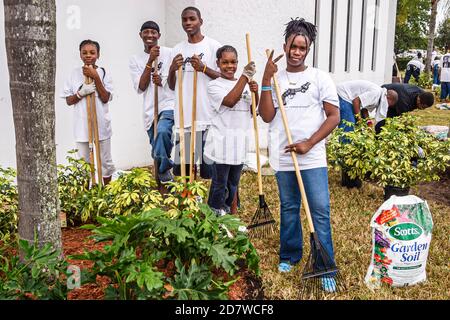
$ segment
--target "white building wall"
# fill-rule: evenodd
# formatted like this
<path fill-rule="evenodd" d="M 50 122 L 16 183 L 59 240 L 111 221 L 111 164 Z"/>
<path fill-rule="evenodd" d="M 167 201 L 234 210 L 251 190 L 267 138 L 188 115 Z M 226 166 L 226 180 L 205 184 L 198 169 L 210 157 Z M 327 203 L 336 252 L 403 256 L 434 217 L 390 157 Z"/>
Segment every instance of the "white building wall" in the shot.
<path fill-rule="evenodd" d="M 125 2 L 118 0 L 57 0 L 57 40 L 56 107 L 56 129 L 57 161 L 64 164 L 67 151 L 74 148 L 71 110 L 59 96 L 65 77 L 73 67 L 80 65 L 78 46 L 83 39 L 89 38 L 99 41 L 101 48 L 100 64 L 113 76 L 115 91 L 114 99 L 111 103 L 113 133 L 112 144 L 113 158 L 117 167 L 121 169 L 151 164 L 147 134 L 143 131 L 142 114 L 142 98 L 133 91 L 128 70 L 128 60 L 130 56 L 143 50 L 138 34 L 141 24 L 147 20 L 154 20 L 159 23 L 162 35 L 160 45 L 172 46 L 186 38 L 181 26 L 181 10 L 188 6 L 196 6 L 201 10 L 204 21 L 203 33 L 223 43 L 235 46 L 239 54 L 241 71 L 247 60 L 245 44 L 245 33 L 250 33 L 253 59 L 257 65 L 258 72 L 255 78 L 260 82 L 266 61 L 265 48 L 275 49 L 275 54 L 282 54 L 284 24 L 292 18 L 301 17 L 314 23 L 316 1 L 319 6 L 317 50 L 318 68 L 329 72 L 329 59 L 331 16 L 331 0 L 307 0 L 302 1 L 282 0 L 271 2 L 263 0 L 151 0 L 134 0 Z M 376 69 L 371 71 L 373 25 L 375 0 L 367 0 L 366 24 L 364 30 L 366 36 L 364 50 L 365 61 L 363 71 L 359 71 L 359 58 L 362 0 L 353 0 L 351 26 L 350 69 L 347 73 L 344 68 L 346 42 L 347 0 L 335 0 L 337 11 L 334 67 L 334 71 L 331 75 L 336 82 L 353 79 L 367 79 L 379 84 L 390 82 L 395 25 L 396 1 L 379 0 L 378 40 Z M 0 154 L 0 166 L 15 166 L 15 144 L 5 47 L 5 41 L 0 41 Z M 4 23 L 3 2 L 0 2 L 0 39 L 4 39 Z M 261 122 L 261 147 L 266 145 L 266 125 Z M 306 63 L 313 65 L 313 48 Z M 281 60 L 278 67 L 283 68 L 286 64 Z"/>

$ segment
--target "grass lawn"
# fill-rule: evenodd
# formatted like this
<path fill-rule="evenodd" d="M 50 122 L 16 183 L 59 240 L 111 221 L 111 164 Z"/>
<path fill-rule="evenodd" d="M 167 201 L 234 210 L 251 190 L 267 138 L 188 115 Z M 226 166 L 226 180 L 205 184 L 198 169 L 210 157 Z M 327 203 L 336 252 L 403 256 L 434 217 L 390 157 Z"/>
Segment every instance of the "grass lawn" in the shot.
<path fill-rule="evenodd" d="M 450 269 L 449 265 L 450 257 L 449 243 L 450 225 L 449 221 L 450 213 L 450 207 L 431 200 L 426 199 L 430 207 L 434 222 L 433 236 L 429 253 L 427 268 L 427 282 L 410 287 L 400 288 L 383 288 L 374 292 L 368 289 L 363 281 L 370 262 L 372 247 L 371 231 L 369 225 L 371 217 L 383 202 L 383 188 L 364 181 L 361 190 L 349 189 L 340 186 L 340 173 L 330 169 L 329 173 L 331 201 L 331 210 L 333 237 L 336 255 L 336 261 L 346 282 L 348 291 L 342 295 L 326 297 L 332 299 L 386 299 L 390 300 L 403 299 L 450 299 Z M 301 274 L 309 249 L 309 233 L 304 212 L 302 210 L 302 224 L 304 232 L 304 258 L 301 264 L 293 269 L 289 275 L 278 273 L 279 232 L 275 233 L 267 239 L 253 241 L 261 257 L 262 278 L 266 299 L 297 299 L 301 280 Z M 246 171 L 241 178 L 240 195 L 242 207 L 239 216 L 248 224 L 258 205 L 258 192 L 256 174 Z M 263 176 L 263 187 L 266 200 L 275 218 L 279 223 L 279 207 L 278 190 L 274 176 Z M 420 116 L 420 125 L 450 125 L 450 111 L 438 110 L 433 107 L 416 113 Z M 417 188 L 412 188 L 410 194 L 415 194 Z"/>

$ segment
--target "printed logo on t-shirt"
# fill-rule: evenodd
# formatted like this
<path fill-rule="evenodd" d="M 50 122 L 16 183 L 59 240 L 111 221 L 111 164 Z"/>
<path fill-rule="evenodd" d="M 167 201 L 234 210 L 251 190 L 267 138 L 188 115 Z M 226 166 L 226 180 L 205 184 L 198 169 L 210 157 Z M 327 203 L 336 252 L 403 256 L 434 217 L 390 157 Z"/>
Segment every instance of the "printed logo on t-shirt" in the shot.
<path fill-rule="evenodd" d="M 284 105 L 288 104 L 287 103 L 286 99 L 293 99 L 294 97 L 298 92 L 305 93 L 307 92 L 309 88 L 311 83 L 309 82 L 307 82 L 304 84 L 299 88 L 293 88 L 288 89 L 282 94 L 283 104 Z"/>
<path fill-rule="evenodd" d="M 191 57 L 188 57 L 184 60 L 183 65 L 183 71 L 185 71 L 186 67 L 187 64 L 191 65 Z M 202 53 L 198 55 L 200 59 L 201 61 L 204 56 L 204 53 Z"/>
<path fill-rule="evenodd" d="M 241 101 L 242 100 L 246 103 L 251 103 L 252 101 L 251 95 L 249 91 L 247 90 L 246 90 L 242 93 L 241 97 Z"/>
<path fill-rule="evenodd" d="M 443 68 L 450 68 L 450 56 L 445 56 L 441 59 L 443 59 Z"/>

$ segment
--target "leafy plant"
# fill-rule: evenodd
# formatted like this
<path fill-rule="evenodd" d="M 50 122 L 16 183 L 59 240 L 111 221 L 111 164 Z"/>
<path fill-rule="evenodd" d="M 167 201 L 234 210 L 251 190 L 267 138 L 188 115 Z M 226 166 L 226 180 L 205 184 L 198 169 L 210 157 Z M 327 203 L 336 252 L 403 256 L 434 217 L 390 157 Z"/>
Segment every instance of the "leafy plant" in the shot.
<path fill-rule="evenodd" d="M 87 278 L 94 281 L 96 275 L 107 275 L 112 282 L 107 291 L 108 298 L 121 299 L 159 299 L 163 297 L 169 298 L 210 299 L 225 298 L 228 287 L 233 283 L 233 279 L 227 282 L 222 277 L 223 272 L 233 277 L 239 268 L 236 262 L 240 259 L 259 276 L 259 258 L 255 249 L 246 234 L 238 230 L 243 224 L 238 218 L 229 215 L 218 218 L 207 205 L 188 202 L 183 198 L 167 212 L 159 208 L 125 216 L 117 216 L 112 219 L 97 217 L 100 226 L 89 225 L 83 227 L 93 231 L 93 237 L 97 242 L 112 241 L 112 245 L 105 245 L 104 252 L 97 251 L 71 257 L 77 259 L 94 260 L 94 266 Z M 170 190 L 176 191 L 183 186 L 197 196 L 206 189 L 200 183 L 186 184 L 175 182 Z M 178 199 L 176 194 L 167 194 L 166 199 Z M 172 270 L 167 266 L 176 263 L 176 270 Z M 175 201 L 168 201 L 173 206 Z"/>
<path fill-rule="evenodd" d="M 142 168 L 134 168 L 128 173 L 121 173 L 118 179 L 106 186 L 105 195 L 109 208 L 108 213 L 112 215 L 129 215 L 159 207 L 163 201 L 161 194 L 156 189 L 157 183 L 151 175 L 150 171 Z"/>
<path fill-rule="evenodd" d="M 366 129 L 364 123 L 357 124 L 354 132 L 344 133 L 337 129 L 328 146 L 330 163 L 335 166 L 344 166 L 352 178 L 358 177 L 362 179 L 368 176 L 376 181 L 381 186 L 393 186 L 403 188 L 409 187 L 421 182 L 439 180 L 439 173 L 444 171 L 450 164 L 450 141 L 441 142 L 421 129 L 416 124 L 416 118 L 411 115 L 405 114 L 400 117 L 386 119 L 386 123 L 378 135 L 370 132 L 364 135 Z M 339 144 L 342 138 L 350 139 L 352 146 Z"/>
<path fill-rule="evenodd" d="M 419 76 L 419 78 L 417 82 L 414 77 L 411 77 L 409 83 L 413 85 L 416 85 L 422 88 L 426 89 L 430 89 L 432 88 L 433 80 L 431 73 L 423 72 L 421 72 Z"/>
<path fill-rule="evenodd" d="M 39 299 L 43 300 L 52 299 L 67 299 L 67 287 L 65 281 L 65 277 L 68 264 L 65 260 L 61 259 L 60 252 L 53 249 L 50 243 L 39 248 L 36 240 L 31 245 L 28 241 L 20 239 L 18 243 L 20 250 L 23 254 L 22 262 L 17 255 L 11 257 L 4 252 L 0 251 L 0 299 Z"/>
<path fill-rule="evenodd" d="M 0 167 L 0 240 L 5 241 L 9 241 L 17 231 L 18 215 L 18 194 L 17 187 L 14 181 L 16 174 L 15 170 L 11 168 L 5 168 Z"/>

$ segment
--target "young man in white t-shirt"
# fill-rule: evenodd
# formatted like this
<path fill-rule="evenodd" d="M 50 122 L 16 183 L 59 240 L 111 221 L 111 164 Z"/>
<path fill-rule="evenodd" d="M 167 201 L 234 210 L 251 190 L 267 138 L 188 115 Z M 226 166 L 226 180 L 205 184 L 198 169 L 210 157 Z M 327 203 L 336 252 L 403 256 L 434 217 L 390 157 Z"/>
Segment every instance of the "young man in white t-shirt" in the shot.
<path fill-rule="evenodd" d="M 270 124 L 269 131 L 270 164 L 275 171 L 278 185 L 281 209 L 280 238 L 280 272 L 291 272 L 291 266 L 299 263 L 303 254 L 303 242 L 300 215 L 301 197 L 290 151 L 296 152 L 316 234 L 334 264 L 334 257 L 330 220 L 330 203 L 325 139 L 339 123 L 339 104 L 335 86 L 330 76 L 321 70 L 305 65 L 305 60 L 316 37 L 316 27 L 302 18 L 289 21 L 286 28 L 284 49 L 287 65 L 286 70 L 281 70 L 277 75 L 290 130 L 295 144 L 289 145 L 275 93 L 272 89 L 271 80 L 278 69 L 276 63 L 282 56 L 272 60 L 273 52 L 269 58 L 264 71 L 259 109 L 260 115 L 264 121 Z M 323 290 L 335 292 L 336 284 L 333 278 L 321 278 Z"/>
<path fill-rule="evenodd" d="M 169 87 L 167 83 L 168 72 L 171 62 L 171 49 L 166 47 L 159 46 L 158 41 L 161 35 L 159 25 L 153 21 L 147 21 L 142 26 L 139 33 L 144 45 L 144 51 L 137 55 L 132 56 L 129 63 L 129 67 L 134 87 L 138 94 L 143 94 L 143 110 L 144 126 L 149 138 L 152 149 L 152 156 L 154 160 L 154 165 L 158 165 L 158 176 L 160 181 L 164 183 L 173 180 L 171 170 L 174 162 L 170 159 L 173 146 L 172 137 L 172 132 L 174 121 L 173 111 L 175 102 L 174 92 Z M 158 110 L 157 133 L 156 139 L 154 135 L 154 99 L 155 85 L 158 86 Z M 157 71 L 155 74 L 154 65 L 157 60 Z"/>
<path fill-rule="evenodd" d="M 355 124 L 358 119 L 367 118 L 369 113 L 375 111 L 375 122 L 378 123 L 387 117 L 388 107 L 394 107 L 398 99 L 397 91 L 385 89 L 367 80 L 352 80 L 337 84 L 336 88 L 339 99 L 340 115 L 340 120 L 339 128 L 343 128 L 345 132 L 353 131 L 354 127 L 343 122 L 346 121 Z M 360 179 L 351 179 L 348 175 L 344 168 L 342 168 L 342 174 L 341 185 L 350 188 L 360 188 L 362 183 Z M 342 140 L 342 143 L 349 143 L 345 140 Z"/>
<path fill-rule="evenodd" d="M 446 47 L 446 52 L 441 58 L 440 64 L 439 67 L 439 76 L 441 84 L 441 97 L 440 95 L 441 102 L 445 102 L 446 103 L 450 102 L 450 56 L 449 47 Z"/>
<path fill-rule="evenodd" d="M 85 66 L 75 68 L 65 82 L 61 97 L 66 99 L 66 103 L 70 106 L 73 106 L 74 114 L 74 122 L 73 131 L 79 156 L 89 163 L 89 140 L 87 111 L 86 96 L 95 93 L 96 112 L 100 144 L 100 154 L 102 165 L 103 184 L 106 184 L 110 182 L 115 169 L 111 154 L 111 138 L 112 134 L 111 119 L 108 103 L 112 100 L 113 94 L 112 78 L 109 72 L 104 68 L 96 66 L 96 62 L 100 55 L 100 46 L 98 42 L 90 40 L 83 40 L 79 47 L 80 53 L 80 57 Z M 90 84 L 85 84 L 85 76 L 95 80 Z"/>
<path fill-rule="evenodd" d="M 214 162 L 212 168 L 212 180 L 207 204 L 219 215 L 230 213 L 234 198 L 238 188 L 241 173 L 248 149 L 249 142 L 251 118 L 251 107 L 252 101 L 251 94 L 246 88 L 248 83 L 251 92 L 256 93 L 256 101 L 258 101 L 258 86 L 256 82 L 251 80 L 256 71 L 253 61 L 245 66 L 243 73 L 238 79 L 235 78 L 238 62 L 238 54 L 234 47 L 226 45 L 217 50 L 217 64 L 221 72 L 221 77 L 209 82 L 208 87 L 208 95 L 213 113 L 211 124 L 206 140 L 204 154 Z"/>
<path fill-rule="evenodd" d="M 175 126 L 177 132 L 179 132 L 179 98 L 177 72 L 179 67 L 183 67 L 183 93 L 184 122 L 186 147 L 186 172 L 189 172 L 189 150 L 190 132 L 192 125 L 192 114 L 194 70 L 198 72 L 197 88 L 196 131 L 196 159 L 200 158 L 200 177 L 207 179 L 211 178 L 211 160 L 207 159 L 203 156 L 203 151 L 205 135 L 208 128 L 211 123 L 212 111 L 207 94 L 207 86 L 210 81 L 218 78 L 221 74 L 217 71 L 216 64 L 216 52 L 221 47 L 220 43 L 202 34 L 201 29 L 203 22 L 200 11 L 194 7 L 187 7 L 182 12 L 181 16 L 182 22 L 182 26 L 187 35 L 187 40 L 180 43 L 175 46 L 172 51 L 173 58 L 169 73 L 168 81 L 170 89 L 175 90 L 176 105 L 174 110 Z M 179 137 L 177 136 L 175 147 L 175 157 L 179 160 Z M 174 175 L 180 175 L 180 163 L 176 163 L 174 167 Z"/>
<path fill-rule="evenodd" d="M 419 80 L 420 73 L 424 70 L 425 66 L 422 62 L 422 55 L 419 51 L 416 57 L 409 61 L 407 65 L 405 74 L 404 83 L 409 83 L 410 78 L 412 75 L 415 79 L 417 83 Z"/>

